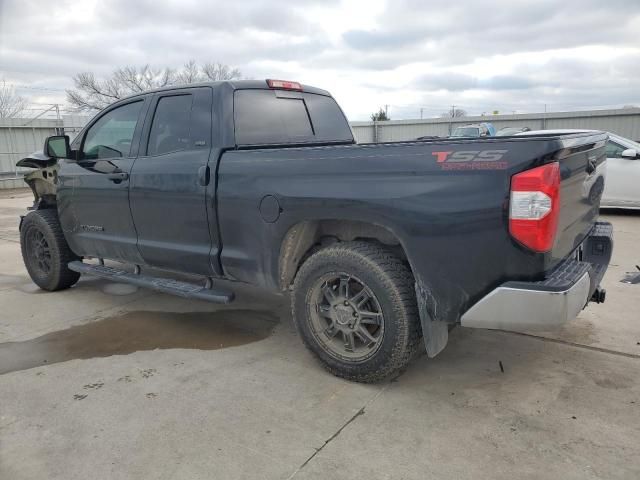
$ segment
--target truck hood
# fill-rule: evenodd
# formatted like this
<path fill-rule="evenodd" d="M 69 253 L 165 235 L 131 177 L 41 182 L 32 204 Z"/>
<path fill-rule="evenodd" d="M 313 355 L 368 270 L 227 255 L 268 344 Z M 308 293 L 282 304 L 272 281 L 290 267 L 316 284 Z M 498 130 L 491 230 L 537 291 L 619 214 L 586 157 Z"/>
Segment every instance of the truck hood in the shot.
<path fill-rule="evenodd" d="M 43 168 L 48 167 L 53 165 L 58 161 L 54 158 L 52 158 L 42 152 L 34 152 L 28 156 L 18 161 L 16 165 L 20 167 L 35 168 Z"/>

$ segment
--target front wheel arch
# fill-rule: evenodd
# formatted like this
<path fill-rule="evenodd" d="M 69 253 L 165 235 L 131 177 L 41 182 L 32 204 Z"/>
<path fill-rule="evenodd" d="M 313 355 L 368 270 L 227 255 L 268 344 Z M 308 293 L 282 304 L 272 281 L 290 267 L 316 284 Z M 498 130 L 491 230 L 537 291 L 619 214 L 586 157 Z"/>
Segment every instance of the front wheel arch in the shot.
<path fill-rule="evenodd" d="M 50 209 L 33 210 L 22 219 L 20 230 L 20 237 L 21 251 L 24 263 L 31 278 L 40 288 L 50 291 L 62 290 L 70 287 L 78 281 L 80 275 L 68 268 L 68 263 L 80 258 L 72 252 L 67 243 L 61 228 L 56 209 Z"/>

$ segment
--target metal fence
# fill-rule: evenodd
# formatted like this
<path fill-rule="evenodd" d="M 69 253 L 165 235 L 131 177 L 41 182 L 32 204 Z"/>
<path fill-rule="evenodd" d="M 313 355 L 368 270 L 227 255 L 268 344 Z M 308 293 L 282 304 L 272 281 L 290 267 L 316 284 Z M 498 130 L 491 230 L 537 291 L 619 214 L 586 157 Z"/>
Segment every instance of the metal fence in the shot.
<path fill-rule="evenodd" d="M 0 188 L 16 188 L 24 185 L 21 179 L 22 169 L 16 166 L 17 161 L 42 146 L 45 138 L 56 133 L 56 128 L 61 127 L 61 122 L 53 120 L 35 120 L 27 124 L 24 119 L 3 119 L 0 124 Z"/>
<path fill-rule="evenodd" d="M 495 115 L 476 117 L 465 117 L 452 119 L 441 118 L 418 120 L 403 120 L 379 122 L 351 122 L 356 140 L 360 143 L 366 143 L 411 140 L 423 136 L 447 136 L 457 126 L 481 122 L 492 122 L 497 129 L 505 127 L 528 127 L 532 129 L 563 129 L 567 128 L 600 130 L 612 132 L 631 139 L 640 140 L 640 108 L 629 108 L 625 109 L 567 112 L 540 114 Z M 16 167 L 16 162 L 28 154 L 42 148 L 45 137 L 58 133 L 63 128 L 66 133 L 73 137 L 90 118 L 81 116 L 63 116 L 61 120 L 51 119 L 0 119 L 0 188 L 16 188 L 24 186 L 22 179 L 23 171 L 28 170 Z"/>
<path fill-rule="evenodd" d="M 505 127 L 528 127 L 533 130 L 552 129 L 589 129 L 607 131 L 635 140 L 640 140 L 640 108 L 627 108 L 623 109 L 564 112 L 531 114 L 497 115 L 466 117 L 452 119 L 448 118 L 441 118 L 418 120 L 403 120 L 376 122 L 369 121 L 363 122 L 350 122 L 358 143 L 370 143 L 411 140 L 423 136 L 446 136 L 458 126 L 474 123 L 490 122 L 498 129 Z"/>
<path fill-rule="evenodd" d="M 22 177 L 23 173 L 30 170 L 16 166 L 16 162 L 33 152 L 42 149 L 46 137 L 59 133 L 63 131 L 73 137 L 80 130 L 85 121 L 82 117 L 73 117 L 58 119 L 38 119 L 34 120 L 24 119 L 0 119 L 0 189 L 25 187 Z"/>

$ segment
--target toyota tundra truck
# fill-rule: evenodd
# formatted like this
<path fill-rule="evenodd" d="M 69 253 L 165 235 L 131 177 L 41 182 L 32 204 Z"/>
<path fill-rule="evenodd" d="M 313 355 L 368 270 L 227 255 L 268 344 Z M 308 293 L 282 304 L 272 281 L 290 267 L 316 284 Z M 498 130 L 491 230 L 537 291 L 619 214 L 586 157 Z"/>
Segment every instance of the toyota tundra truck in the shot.
<path fill-rule="evenodd" d="M 443 349 L 453 326 L 516 330 L 551 329 L 572 320 L 591 301 L 602 303 L 606 294 L 600 286 L 612 253 L 612 227 L 597 219 L 605 176 L 605 133 L 598 132 L 357 144 L 343 112 L 328 91 L 287 81 L 229 81 L 165 88 L 128 97 L 104 109 L 70 142 L 66 135 L 48 137 L 42 151 L 20 161 L 20 166 L 33 167 L 25 178 L 36 200 L 20 224 L 21 249 L 27 272 L 41 289 L 55 291 L 72 287 L 83 273 L 209 302 L 228 303 L 234 300 L 233 285 L 241 283 L 290 296 L 293 319 L 303 342 L 331 373 L 354 381 L 373 382 L 398 374 L 419 350 L 433 357 Z"/>

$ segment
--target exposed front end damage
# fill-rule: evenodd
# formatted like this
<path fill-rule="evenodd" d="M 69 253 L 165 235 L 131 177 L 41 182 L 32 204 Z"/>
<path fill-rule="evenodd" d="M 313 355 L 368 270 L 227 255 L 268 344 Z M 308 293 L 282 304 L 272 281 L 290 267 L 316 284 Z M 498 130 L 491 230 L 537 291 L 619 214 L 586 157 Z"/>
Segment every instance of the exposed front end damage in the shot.
<path fill-rule="evenodd" d="M 57 160 L 39 152 L 37 152 L 17 162 L 17 166 L 31 168 L 35 170 L 24 175 L 24 180 L 30 187 L 34 195 L 34 203 L 31 209 L 46 208 L 56 204 L 56 196 L 58 173 L 58 165 Z"/>

